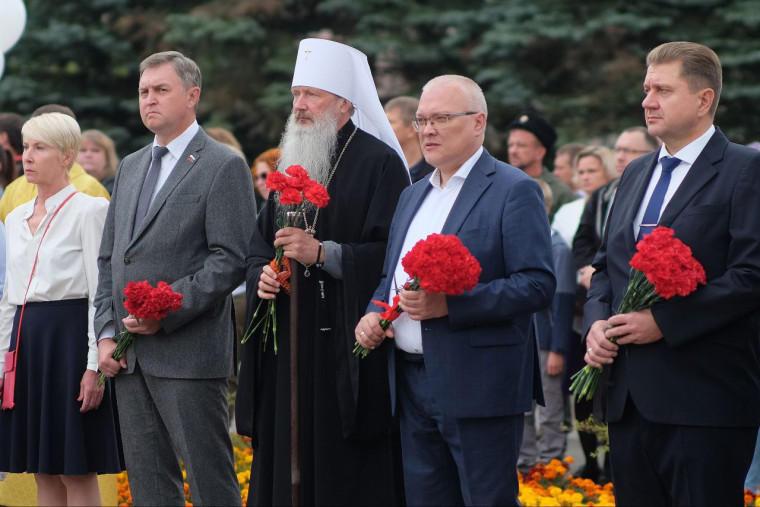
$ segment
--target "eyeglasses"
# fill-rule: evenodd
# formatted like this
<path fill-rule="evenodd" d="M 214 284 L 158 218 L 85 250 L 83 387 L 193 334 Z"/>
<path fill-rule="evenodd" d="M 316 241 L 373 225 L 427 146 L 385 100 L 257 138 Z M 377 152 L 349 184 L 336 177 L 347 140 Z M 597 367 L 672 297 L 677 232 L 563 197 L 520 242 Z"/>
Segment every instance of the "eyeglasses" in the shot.
<path fill-rule="evenodd" d="M 478 114 L 476 111 L 466 111 L 468 112 L 454 113 L 444 113 L 436 114 L 426 118 L 413 118 L 412 123 L 413 127 L 416 132 L 422 132 L 428 123 L 432 126 L 439 129 L 447 127 L 450 119 L 456 117 Z"/>
<path fill-rule="evenodd" d="M 617 154 L 633 155 L 634 154 L 643 154 L 648 153 L 651 151 L 649 150 L 637 150 L 626 148 L 616 148 L 618 147 L 614 148 L 614 152 Z"/>

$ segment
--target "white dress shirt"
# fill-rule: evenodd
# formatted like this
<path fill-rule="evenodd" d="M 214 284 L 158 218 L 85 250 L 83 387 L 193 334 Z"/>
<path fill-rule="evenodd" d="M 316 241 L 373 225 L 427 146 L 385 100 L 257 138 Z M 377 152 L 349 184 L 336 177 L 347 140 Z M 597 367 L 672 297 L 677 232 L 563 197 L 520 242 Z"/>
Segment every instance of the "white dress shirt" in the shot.
<path fill-rule="evenodd" d="M 28 220 L 33 214 L 36 198 L 14 209 L 6 218 L 6 280 L 0 305 L 0 369 L 4 362 L 4 354 L 9 350 L 13 321 L 17 306 L 21 306 L 28 286 L 27 302 L 41 302 L 85 298 L 89 299 L 88 324 L 88 348 L 87 369 L 97 371 L 97 349 L 93 322 L 95 310 L 93 302 L 97 287 L 98 275 L 97 261 L 104 224 L 109 204 L 105 198 L 90 196 L 78 191 L 64 206 L 50 226 L 40 248 L 37 266 L 30 282 L 30 275 L 42 236 L 58 206 L 76 189 L 73 185 L 69 185 L 45 201 L 47 213 L 33 235 L 28 225 Z"/>
<path fill-rule="evenodd" d="M 701 153 L 715 131 L 715 127 L 712 124 L 705 133 L 684 147 L 676 153 L 671 155 L 664 143 L 660 149 L 658 157 L 658 161 L 639 209 L 633 223 L 633 233 L 635 238 L 638 237 L 639 230 L 647 207 L 662 172 L 662 165 L 661 161 L 663 157 L 673 156 L 681 160 L 680 164 L 671 172 L 671 179 L 658 216 L 658 221 L 669 202 L 685 178 L 694 162 Z"/>
<path fill-rule="evenodd" d="M 150 201 L 152 203 L 158 193 L 169 177 L 175 166 L 182 156 L 190 142 L 197 133 L 199 129 L 198 121 L 193 121 L 184 132 L 167 144 L 166 148 L 170 151 L 161 158 L 161 166 L 155 188 Z M 154 138 L 153 147 L 159 146 L 157 139 Z"/>
<path fill-rule="evenodd" d="M 436 169 L 432 172 L 428 180 L 431 188 L 411 222 L 406 234 L 399 259 L 393 275 L 396 283 L 391 283 L 388 298 L 390 303 L 396 293 L 395 288 L 401 289 L 409 278 L 404 270 L 401 262 L 406 253 L 419 241 L 434 233 L 440 233 L 459 194 L 466 178 L 475 164 L 482 154 L 484 148 L 480 147 L 477 152 L 468 159 L 449 180 L 444 187 L 441 187 L 440 171 Z M 423 352 L 420 322 L 411 319 L 406 313 L 402 313 L 393 323 L 395 337 L 394 342 L 397 347 L 407 352 L 419 354 Z"/>

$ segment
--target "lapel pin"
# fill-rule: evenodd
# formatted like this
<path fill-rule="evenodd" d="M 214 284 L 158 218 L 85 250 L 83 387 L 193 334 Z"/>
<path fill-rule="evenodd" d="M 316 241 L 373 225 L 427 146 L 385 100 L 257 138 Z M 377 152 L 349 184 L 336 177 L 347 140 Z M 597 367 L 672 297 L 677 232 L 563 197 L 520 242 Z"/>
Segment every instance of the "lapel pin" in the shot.
<path fill-rule="evenodd" d="M 194 163 L 196 159 L 195 160 L 195 156 L 191 154 L 191 155 L 188 156 L 187 161 Z"/>

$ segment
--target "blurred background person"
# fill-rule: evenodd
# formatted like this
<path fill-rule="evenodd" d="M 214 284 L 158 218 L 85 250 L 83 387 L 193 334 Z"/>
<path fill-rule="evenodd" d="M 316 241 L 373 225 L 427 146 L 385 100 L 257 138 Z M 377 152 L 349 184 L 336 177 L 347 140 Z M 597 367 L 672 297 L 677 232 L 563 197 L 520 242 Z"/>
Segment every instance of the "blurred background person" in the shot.
<path fill-rule="evenodd" d="M 578 188 L 576 173 L 574 162 L 576 157 L 580 151 L 584 149 L 584 145 L 580 143 L 569 143 L 560 147 L 557 151 L 554 161 L 553 173 L 561 182 L 570 187 L 576 197 L 585 197 L 584 192 Z"/>
<path fill-rule="evenodd" d="M 607 184 L 593 192 L 587 202 L 573 240 L 572 247 L 575 264 L 581 272 L 581 285 L 588 289 L 593 271 L 590 265 L 601 244 L 604 228 L 620 177 L 629 163 L 635 159 L 653 151 L 659 147 L 659 141 L 649 133 L 646 127 L 640 126 L 634 126 L 625 129 L 618 137 L 614 146 L 616 177 Z"/>
<path fill-rule="evenodd" d="M 534 179 L 546 181 L 552 190 L 553 204 L 549 216 L 550 222 L 561 206 L 574 200 L 573 191 L 565 184 L 544 165 L 544 160 L 548 159 L 557 139 L 557 133 L 550 123 L 535 111 L 527 111 L 517 116 L 507 127 L 508 135 L 508 152 L 509 164 L 519 168 Z"/>
<path fill-rule="evenodd" d="M 0 411 L 0 470 L 15 473 L 24 472 L 33 473 L 37 484 L 39 505 L 100 505 L 97 473 L 120 473 L 117 438 L 109 390 L 97 385 L 97 349 L 92 318 L 94 314 L 93 298 L 97 287 L 97 256 L 109 201 L 79 193 L 68 179 L 80 144 L 80 129 L 75 120 L 63 114 L 51 113 L 32 118 L 23 126 L 25 178 L 39 189 L 37 197 L 15 209 L 7 217 L 7 250 L 6 285 L 0 305 L 0 360 L 4 360 L 7 350 L 16 350 L 15 408 Z M 19 320 L 23 309 L 23 327 Z"/>
<path fill-rule="evenodd" d="M 418 134 L 413 128 L 412 121 L 415 116 L 419 103 L 419 99 L 409 96 L 398 96 L 385 103 L 384 110 L 403 152 L 412 183 L 417 181 L 430 174 L 434 169 L 423 157 Z"/>
<path fill-rule="evenodd" d="M 242 146 L 236 137 L 227 129 L 220 127 L 211 127 L 204 130 L 212 138 L 229 147 L 248 163 L 246 157 L 242 149 Z"/>
<path fill-rule="evenodd" d="M 254 182 L 255 194 L 259 213 L 266 203 L 269 196 L 269 190 L 266 186 L 266 179 L 268 174 L 275 171 L 281 154 L 280 148 L 271 148 L 258 155 L 252 164 L 251 171 Z"/>
<path fill-rule="evenodd" d="M 79 153 L 77 157 L 77 161 L 87 173 L 97 179 L 106 189 L 111 195 L 119 162 L 119 160 L 116 152 L 114 140 L 100 130 L 93 129 L 82 132 L 82 143 Z"/>
<path fill-rule="evenodd" d="M 23 149 L 22 142 L 21 129 L 24 123 L 24 119 L 21 115 L 14 113 L 7 112 L 5 113 L 0 113 L 0 146 L 11 152 L 13 161 L 16 164 L 17 174 L 23 174 L 23 168 L 21 160 Z"/>
<path fill-rule="evenodd" d="M 610 149 L 602 146 L 589 146 L 580 151 L 575 158 L 575 170 L 577 174 L 578 188 L 583 191 L 585 197 L 577 199 L 562 206 L 556 213 L 551 226 L 560 234 L 567 244 L 571 247 L 588 197 L 597 189 L 603 186 L 613 179 L 617 177 L 617 171 L 615 167 L 613 154 Z"/>
<path fill-rule="evenodd" d="M 4 148 L 0 146 L 0 196 L 2 196 L 6 186 L 9 184 L 18 176 L 15 162 L 14 162 L 12 153 Z"/>
<path fill-rule="evenodd" d="M 4 192 L 0 198 L 0 221 L 4 222 L 8 214 L 18 206 L 31 200 L 37 196 L 37 185 L 24 178 L 18 177 L 6 187 Z M 80 164 L 75 161 L 68 172 L 69 182 L 79 191 L 95 197 L 103 197 L 110 200 L 110 194 L 96 178 L 87 174 Z M 69 116 L 76 121 L 76 117 L 74 113 L 69 107 L 57 104 L 48 104 L 39 107 L 32 113 L 31 118 L 47 113 L 61 113 Z"/>

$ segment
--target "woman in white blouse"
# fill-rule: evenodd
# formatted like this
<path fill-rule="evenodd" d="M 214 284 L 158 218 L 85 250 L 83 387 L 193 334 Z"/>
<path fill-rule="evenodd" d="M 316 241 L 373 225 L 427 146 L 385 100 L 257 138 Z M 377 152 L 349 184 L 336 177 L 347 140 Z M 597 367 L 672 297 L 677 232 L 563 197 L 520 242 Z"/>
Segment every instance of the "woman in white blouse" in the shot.
<path fill-rule="evenodd" d="M 0 411 L 0 471 L 35 473 L 39 505 L 100 505 L 100 495 L 97 480 L 97 473 L 117 473 L 121 470 L 116 433 L 109 390 L 97 386 L 97 349 L 93 326 L 93 299 L 97 284 L 97 257 L 108 201 L 77 192 L 69 182 L 69 171 L 77 155 L 81 139 L 79 126 L 73 118 L 59 113 L 48 113 L 30 119 L 23 127 L 24 149 L 23 158 L 24 176 L 39 189 L 37 198 L 14 209 L 6 218 L 6 281 L 0 306 L 0 363 L 8 350 L 17 350 L 14 407 Z"/>

